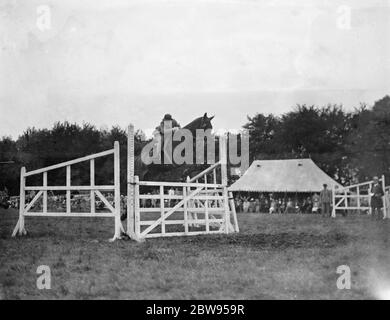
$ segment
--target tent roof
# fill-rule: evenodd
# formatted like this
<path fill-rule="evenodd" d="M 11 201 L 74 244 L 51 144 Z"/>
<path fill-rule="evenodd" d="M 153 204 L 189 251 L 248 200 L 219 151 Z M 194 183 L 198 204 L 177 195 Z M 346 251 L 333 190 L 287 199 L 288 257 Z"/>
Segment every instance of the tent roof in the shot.
<path fill-rule="evenodd" d="M 230 191 L 268 192 L 320 192 L 325 182 L 330 190 L 333 185 L 341 187 L 340 185 L 323 171 L 310 159 L 289 159 L 287 160 L 255 160 L 239 180 L 238 180 L 229 187 Z"/>

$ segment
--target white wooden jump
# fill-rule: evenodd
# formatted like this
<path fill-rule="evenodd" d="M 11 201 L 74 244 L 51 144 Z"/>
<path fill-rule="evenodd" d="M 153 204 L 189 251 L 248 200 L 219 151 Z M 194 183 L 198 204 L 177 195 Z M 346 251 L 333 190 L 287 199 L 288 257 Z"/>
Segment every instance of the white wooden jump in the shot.
<path fill-rule="evenodd" d="M 113 149 L 73 160 L 32 171 L 26 172 L 25 166 L 21 168 L 20 185 L 19 219 L 11 236 L 26 234 L 25 223 L 25 217 L 29 216 L 42 217 L 113 217 L 115 226 L 113 240 L 120 238 L 121 234 L 124 230 L 120 218 L 120 157 L 119 142 L 115 141 Z M 114 185 L 95 185 L 95 159 L 107 156 L 114 155 Z M 90 184 L 85 186 L 72 186 L 71 181 L 71 166 L 86 161 L 90 161 Z M 71 204 L 71 191 L 90 191 L 90 212 L 73 212 Z M 52 212 L 48 211 L 48 191 L 66 191 L 66 208 L 65 212 Z M 57 169 L 66 167 L 66 184 L 63 186 L 48 186 L 48 172 Z M 26 177 L 43 174 L 43 181 L 42 186 L 26 186 Z M 95 205 L 95 198 L 96 196 L 104 203 L 109 212 L 96 212 Z M 114 191 L 114 204 L 112 205 L 101 192 Z M 31 211 L 33 207 L 42 196 L 42 211 L 39 212 Z M 31 191 L 36 192 L 32 200 L 26 205 L 26 191 Z"/>
<path fill-rule="evenodd" d="M 221 136 L 219 144 L 220 148 L 220 160 L 193 178 L 187 177 L 187 182 L 173 182 L 139 181 L 139 177 L 134 174 L 134 125 L 129 125 L 128 130 L 128 186 L 127 209 L 127 227 L 128 235 L 133 239 L 138 241 L 147 238 L 199 235 L 204 234 L 237 232 L 239 231 L 236 213 L 232 196 L 227 190 L 227 157 L 226 136 Z M 143 200 L 153 201 L 159 205 L 152 208 L 140 206 Z M 155 194 L 147 194 L 140 188 L 147 188 L 156 190 Z M 181 194 L 170 195 L 167 191 L 171 188 L 175 188 Z M 199 230 L 196 226 L 204 226 L 203 230 Z M 218 177 L 217 170 L 221 170 Z M 210 175 L 212 179 L 207 180 Z M 176 228 L 170 229 L 173 225 Z"/>
<path fill-rule="evenodd" d="M 131 239 L 139 241 L 145 238 L 239 232 L 236 213 L 232 194 L 227 192 L 227 149 L 226 136 L 220 136 L 219 161 L 191 179 L 187 176 L 187 182 L 170 182 L 140 181 L 135 174 L 134 159 L 134 125 L 129 125 L 128 130 L 128 147 L 127 164 L 128 168 L 127 179 L 128 183 L 127 198 L 127 233 Z M 120 173 L 120 155 L 119 144 L 116 140 L 113 149 L 36 170 L 26 172 L 25 166 L 21 168 L 19 218 L 11 236 L 26 235 L 25 222 L 25 217 L 33 216 L 38 217 L 114 217 L 114 233 L 113 240 L 121 238 L 121 234 L 125 232 L 121 222 Z M 114 154 L 114 185 L 95 185 L 95 159 Z M 71 181 L 71 166 L 86 161 L 90 161 L 90 185 L 72 186 Z M 90 212 L 76 212 L 72 211 L 71 191 L 90 191 Z M 48 195 L 49 191 L 66 191 L 66 210 L 62 212 L 49 212 L 48 207 Z M 66 167 L 66 178 L 65 185 L 59 186 L 48 186 L 48 172 Z M 42 174 L 42 186 L 26 186 L 26 177 Z M 104 203 L 109 212 L 97 212 L 95 205 L 96 196 Z M 147 208 L 140 206 L 143 200 L 155 201 L 159 203 L 159 207 Z M 114 192 L 114 202 L 110 203 L 103 193 L 109 191 Z M 159 191 L 155 194 L 146 194 L 141 190 L 145 188 L 153 188 Z M 26 204 L 26 195 L 27 191 L 36 192 L 31 201 Z M 175 188 L 181 191 L 179 195 L 168 195 L 168 188 Z M 42 197 L 42 211 L 31 211 Z M 177 228 L 174 230 L 170 230 L 171 225 Z M 199 226 L 204 227 L 200 231 Z"/>
<path fill-rule="evenodd" d="M 336 217 L 336 212 L 351 210 L 357 212 L 366 211 L 371 215 L 371 191 L 374 181 L 369 181 L 339 188 L 336 189 L 333 185 L 332 213 L 332 217 Z M 390 186 L 386 186 L 385 181 L 385 177 L 383 174 L 380 180 L 379 180 L 385 193 L 383 200 L 383 218 L 386 218 L 388 216 L 389 204 L 389 194 Z"/>

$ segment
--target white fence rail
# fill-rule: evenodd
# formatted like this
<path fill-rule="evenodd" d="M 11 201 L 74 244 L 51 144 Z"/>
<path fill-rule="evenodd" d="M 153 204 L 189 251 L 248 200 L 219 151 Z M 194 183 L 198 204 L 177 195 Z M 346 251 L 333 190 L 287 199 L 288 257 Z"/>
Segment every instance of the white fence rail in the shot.
<path fill-rule="evenodd" d="M 367 211 L 369 215 L 372 213 L 371 204 L 371 192 L 374 182 L 375 181 L 369 181 L 360 183 L 336 189 L 337 188 L 333 187 L 333 202 L 332 217 L 336 217 L 336 214 L 341 212 L 344 213 L 348 211 L 357 212 Z M 385 219 L 388 215 L 389 206 L 388 195 L 388 191 L 390 190 L 390 186 L 386 186 L 384 174 L 379 181 L 385 194 L 382 199 L 383 203 L 383 216 Z"/>

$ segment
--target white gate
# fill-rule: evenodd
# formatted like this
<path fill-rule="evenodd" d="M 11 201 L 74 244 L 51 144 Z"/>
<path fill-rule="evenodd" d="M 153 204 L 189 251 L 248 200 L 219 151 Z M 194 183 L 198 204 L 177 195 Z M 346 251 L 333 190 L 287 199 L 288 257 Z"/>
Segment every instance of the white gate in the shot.
<path fill-rule="evenodd" d="M 129 125 L 128 138 L 128 207 L 127 219 L 128 223 L 127 232 L 132 239 L 139 240 L 146 238 L 174 236 L 183 236 L 220 233 L 239 232 L 238 224 L 232 195 L 227 192 L 226 137 L 220 137 L 220 161 L 205 170 L 191 179 L 187 177 L 187 182 L 139 181 L 138 176 L 134 176 L 134 127 Z"/>
<path fill-rule="evenodd" d="M 119 238 L 123 229 L 120 219 L 120 164 L 119 143 L 116 141 L 113 149 L 84 157 L 28 172 L 27 173 L 25 167 L 21 167 L 19 218 L 16 226 L 12 234 L 13 237 L 17 234 L 22 235 L 26 234 L 25 225 L 25 217 L 33 216 L 38 217 L 113 217 L 115 222 L 115 228 L 113 240 Z M 114 185 L 95 185 L 95 159 L 107 156 L 114 155 Z M 72 186 L 71 181 L 71 166 L 86 161 L 90 161 L 90 184 L 83 186 Z M 90 212 L 72 212 L 71 201 L 71 191 L 89 191 L 90 195 Z M 65 191 L 66 212 L 50 212 L 48 209 L 48 191 Z M 62 186 L 48 186 L 48 171 L 66 167 L 66 184 Z M 26 186 L 26 178 L 35 175 L 43 174 L 43 182 L 41 186 Z M 102 201 L 109 212 L 96 212 L 95 203 L 96 196 Z M 34 206 L 42 197 L 42 211 L 30 211 Z M 102 192 L 114 192 L 114 201 L 110 203 Z M 35 192 L 35 196 L 26 204 L 26 192 Z"/>
<path fill-rule="evenodd" d="M 333 187 L 333 202 L 332 217 L 336 217 L 336 214 L 342 212 L 359 212 L 365 211 L 369 214 L 371 214 L 371 205 L 370 201 L 371 197 L 371 191 L 374 181 L 365 182 L 339 188 Z M 388 197 L 388 193 L 389 187 L 386 187 L 385 182 L 385 178 L 383 174 L 380 180 L 380 182 L 385 193 L 383 199 L 383 206 L 384 218 L 387 217 L 388 210 L 389 206 L 387 197 Z M 387 189 L 387 195 L 386 194 Z"/>

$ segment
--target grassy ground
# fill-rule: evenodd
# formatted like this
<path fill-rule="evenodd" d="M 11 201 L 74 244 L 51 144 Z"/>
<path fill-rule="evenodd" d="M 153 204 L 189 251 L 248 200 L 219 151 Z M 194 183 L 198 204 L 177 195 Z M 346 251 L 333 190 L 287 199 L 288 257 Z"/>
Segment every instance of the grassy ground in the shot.
<path fill-rule="evenodd" d="M 132 241 L 118 241 L 111 243 L 106 240 L 113 235 L 113 219 L 57 218 L 26 218 L 26 227 L 29 234 L 24 238 L 11 238 L 10 235 L 17 219 L 17 213 L 14 209 L 0 210 L 0 298 L 5 299 L 161 299 L 345 299 L 382 298 L 386 289 L 390 291 L 390 253 L 389 247 L 390 221 L 372 221 L 367 217 L 361 216 L 339 217 L 334 220 L 312 215 L 284 215 L 242 214 L 238 217 L 241 230 L 240 234 L 181 238 L 151 239 L 143 243 L 136 243 Z M 52 290 L 38 290 L 36 286 L 37 275 L 36 270 L 39 265 L 47 265 L 51 268 Z M 335 269 L 342 264 L 351 267 L 352 290 L 339 290 L 336 286 L 338 275 Z"/>

